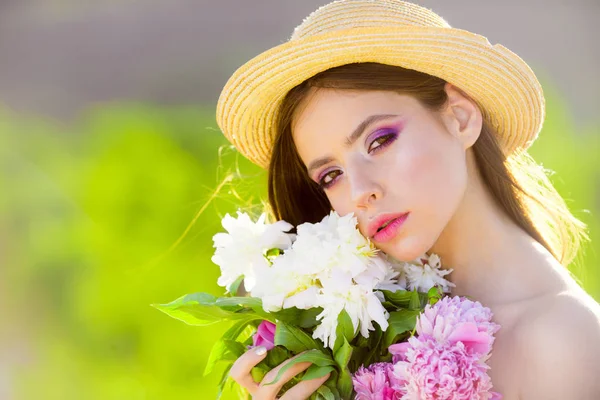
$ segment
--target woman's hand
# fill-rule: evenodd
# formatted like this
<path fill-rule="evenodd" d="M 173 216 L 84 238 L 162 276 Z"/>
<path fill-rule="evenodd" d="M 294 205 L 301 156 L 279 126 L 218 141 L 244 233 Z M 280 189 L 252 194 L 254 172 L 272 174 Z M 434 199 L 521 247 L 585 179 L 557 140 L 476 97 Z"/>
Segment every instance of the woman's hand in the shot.
<path fill-rule="evenodd" d="M 312 364 L 309 362 L 301 362 L 294 365 L 284 372 L 280 380 L 276 383 L 269 385 L 266 384 L 273 381 L 281 368 L 295 357 L 281 364 L 268 372 L 260 383 L 255 382 L 251 374 L 252 368 L 262 361 L 266 356 L 267 352 L 266 348 L 261 346 L 248 351 L 238 358 L 233 365 L 230 371 L 231 378 L 250 393 L 255 400 L 274 400 L 283 386 L 283 385 L 299 373 L 307 369 Z M 283 400 L 302 400 L 306 399 L 318 389 L 328 378 L 330 374 L 313 380 L 302 381 L 291 388 L 279 399 Z"/>

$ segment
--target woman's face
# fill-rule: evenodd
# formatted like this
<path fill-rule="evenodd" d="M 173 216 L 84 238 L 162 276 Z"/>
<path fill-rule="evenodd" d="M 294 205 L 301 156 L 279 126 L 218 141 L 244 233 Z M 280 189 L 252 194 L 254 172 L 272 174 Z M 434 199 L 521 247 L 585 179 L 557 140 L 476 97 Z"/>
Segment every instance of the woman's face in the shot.
<path fill-rule="evenodd" d="M 357 218 L 361 233 L 371 239 L 378 248 L 400 260 L 412 260 L 430 249 L 455 213 L 467 188 L 467 175 L 466 150 L 477 139 L 473 137 L 473 114 L 476 107 L 463 94 L 447 84 L 448 106 L 438 113 L 427 110 L 414 98 L 393 92 L 314 89 L 303 105 L 297 110 L 292 127 L 295 144 L 311 178 L 323 188 L 333 208 L 341 215 L 353 212 Z"/>

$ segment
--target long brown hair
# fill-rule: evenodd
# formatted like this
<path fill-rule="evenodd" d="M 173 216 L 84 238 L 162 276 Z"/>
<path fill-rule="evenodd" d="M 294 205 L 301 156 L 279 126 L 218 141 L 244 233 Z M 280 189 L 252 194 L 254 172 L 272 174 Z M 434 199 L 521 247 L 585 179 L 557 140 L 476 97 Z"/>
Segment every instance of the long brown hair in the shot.
<path fill-rule="evenodd" d="M 271 211 L 276 219 L 283 219 L 295 225 L 307 222 L 317 222 L 330 212 L 331 206 L 324 192 L 309 176 L 295 146 L 292 135 L 292 123 L 295 113 L 305 100 L 311 88 L 331 88 L 335 89 L 391 91 L 412 96 L 425 107 L 436 112 L 442 109 L 447 100 L 444 80 L 420 72 L 399 67 L 373 63 L 360 63 L 341 66 L 319 73 L 297 86 L 288 93 L 281 106 L 272 156 L 269 167 L 268 188 Z M 564 265 L 568 265 L 574 258 L 585 235 L 585 225 L 573 216 L 563 200 L 549 180 L 544 170 L 524 151 L 506 156 L 491 128 L 484 123 L 481 134 L 473 146 L 473 150 L 479 171 L 489 191 L 500 206 L 515 223 L 546 248 Z"/>

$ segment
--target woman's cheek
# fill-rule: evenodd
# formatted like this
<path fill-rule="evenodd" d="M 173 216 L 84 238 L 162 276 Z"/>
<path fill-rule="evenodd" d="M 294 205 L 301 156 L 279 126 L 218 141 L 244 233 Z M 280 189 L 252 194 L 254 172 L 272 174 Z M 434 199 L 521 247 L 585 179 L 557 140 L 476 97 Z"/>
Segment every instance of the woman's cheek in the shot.
<path fill-rule="evenodd" d="M 440 193 L 450 193 L 463 183 L 460 161 L 460 149 L 456 148 L 455 144 L 447 140 L 441 135 L 432 134 L 421 140 L 414 141 L 400 151 L 398 162 L 398 170 L 405 187 L 410 188 L 418 198 L 412 198 L 420 202 L 427 203 L 436 199 L 441 202 Z"/>
<path fill-rule="evenodd" d="M 336 190 L 334 194 L 328 194 L 328 199 L 332 207 L 339 215 L 343 216 L 351 212 L 355 212 L 352 206 L 349 193 L 347 194 L 343 193 L 343 188 L 337 188 L 341 190 Z"/>
<path fill-rule="evenodd" d="M 426 153 L 420 149 L 413 149 L 413 151 L 408 150 L 399 152 L 394 167 L 388 169 L 391 178 L 398 182 L 401 187 L 401 192 L 409 195 L 414 194 L 414 190 L 422 187 L 426 182 L 428 173 L 435 167 L 435 163 L 428 157 Z"/>

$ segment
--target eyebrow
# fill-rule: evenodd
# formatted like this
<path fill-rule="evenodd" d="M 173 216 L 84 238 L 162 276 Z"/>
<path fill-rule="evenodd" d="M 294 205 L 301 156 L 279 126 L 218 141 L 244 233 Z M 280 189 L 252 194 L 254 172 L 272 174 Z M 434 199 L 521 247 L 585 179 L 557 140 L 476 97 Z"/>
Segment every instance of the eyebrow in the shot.
<path fill-rule="evenodd" d="M 363 120 L 347 138 L 346 137 L 345 143 L 346 147 L 352 146 L 356 141 L 364 132 L 370 125 L 381 120 L 386 119 L 393 117 L 397 117 L 399 115 L 391 114 L 375 114 L 377 115 L 372 115 Z M 332 157 L 326 156 L 315 160 L 310 163 L 307 170 L 309 175 L 316 169 L 334 160 Z"/>

